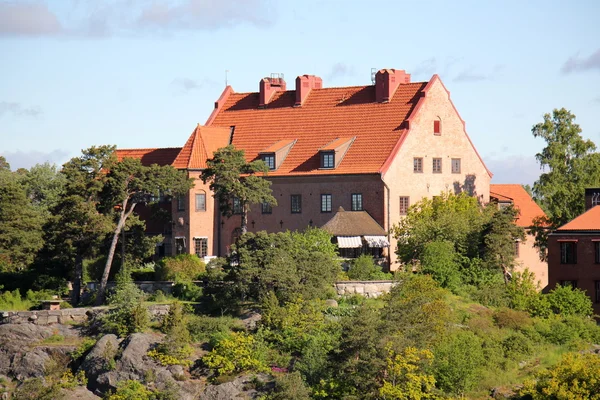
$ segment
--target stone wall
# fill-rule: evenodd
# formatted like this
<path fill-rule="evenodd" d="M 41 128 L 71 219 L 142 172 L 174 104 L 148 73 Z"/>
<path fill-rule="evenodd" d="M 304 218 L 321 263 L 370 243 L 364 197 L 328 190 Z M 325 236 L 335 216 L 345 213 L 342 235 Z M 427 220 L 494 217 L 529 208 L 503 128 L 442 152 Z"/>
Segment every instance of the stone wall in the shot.
<path fill-rule="evenodd" d="M 380 281 L 340 281 L 335 283 L 335 288 L 338 295 L 345 296 L 358 294 L 368 298 L 378 297 L 389 292 L 396 283 L 390 280 Z"/>
<path fill-rule="evenodd" d="M 90 308 L 74 308 L 58 310 L 10 311 L 0 312 L 0 324 L 27 324 L 27 323 L 39 325 L 66 324 L 73 324 L 86 322 L 91 317 L 96 314 L 105 312 L 109 307 L 94 307 Z M 153 320 L 160 319 L 169 312 L 169 305 L 164 304 L 148 306 L 148 310 Z"/>

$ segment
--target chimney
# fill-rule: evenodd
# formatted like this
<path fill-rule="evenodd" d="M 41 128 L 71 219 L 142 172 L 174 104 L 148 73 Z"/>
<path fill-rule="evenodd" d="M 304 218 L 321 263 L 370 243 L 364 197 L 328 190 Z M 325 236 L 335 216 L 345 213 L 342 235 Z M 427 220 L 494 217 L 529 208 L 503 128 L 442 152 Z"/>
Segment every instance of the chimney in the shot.
<path fill-rule="evenodd" d="M 314 75 L 303 75 L 296 78 L 296 97 L 295 106 L 300 106 L 302 105 L 312 89 L 322 89 L 322 79 Z"/>
<path fill-rule="evenodd" d="M 377 72 L 375 77 L 376 95 L 376 101 L 380 103 L 389 102 L 400 84 L 410 83 L 410 74 L 405 73 L 405 70 L 383 69 Z"/>
<path fill-rule="evenodd" d="M 266 77 L 262 79 L 259 83 L 259 107 L 265 107 L 269 102 L 273 94 L 278 91 L 286 91 L 286 83 L 283 77 L 283 74 L 277 74 L 273 73 L 270 77 Z"/>
<path fill-rule="evenodd" d="M 586 211 L 596 206 L 600 206 L 600 188 L 586 188 L 585 191 L 585 209 Z"/>

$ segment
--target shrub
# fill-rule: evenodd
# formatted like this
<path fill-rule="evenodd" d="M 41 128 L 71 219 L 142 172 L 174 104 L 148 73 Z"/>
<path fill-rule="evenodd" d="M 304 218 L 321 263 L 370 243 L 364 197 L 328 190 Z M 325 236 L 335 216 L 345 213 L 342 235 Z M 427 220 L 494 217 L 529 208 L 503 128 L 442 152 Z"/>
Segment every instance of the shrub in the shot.
<path fill-rule="evenodd" d="M 189 254 L 181 254 L 174 257 L 166 257 L 161 260 L 156 271 L 156 280 L 173 281 L 178 278 L 187 281 L 192 281 L 198 279 L 200 275 L 206 272 L 206 267 L 203 261 L 195 255 Z"/>
<path fill-rule="evenodd" d="M 502 342 L 502 347 L 506 358 L 518 360 L 523 358 L 525 356 L 531 355 L 533 351 L 533 345 L 530 339 L 523 335 L 524 334 L 516 333 L 508 336 Z"/>
<path fill-rule="evenodd" d="M 187 359 L 192 352 L 190 334 L 187 327 L 187 318 L 184 306 L 178 302 L 170 304 L 169 312 L 165 317 L 162 324 L 161 329 L 166 335 L 162 343 L 158 345 L 156 349 L 151 350 L 148 355 L 156 360 L 163 365 L 191 365 L 191 361 Z"/>
<path fill-rule="evenodd" d="M 347 272 L 348 277 L 353 280 L 369 280 L 372 274 L 377 273 L 377 266 L 375 265 L 372 257 L 368 255 L 363 254 L 354 260 L 350 266 L 349 270 Z"/>
<path fill-rule="evenodd" d="M 117 280 L 117 285 L 114 293 L 109 296 L 108 301 L 112 307 L 101 319 L 102 331 L 113 333 L 123 337 L 136 332 L 141 332 L 148 327 L 150 320 L 148 312 L 143 303 L 145 295 L 133 282 L 127 273 L 123 272 L 118 275 Z"/>
<path fill-rule="evenodd" d="M 532 320 L 526 312 L 514 310 L 507 308 L 501 308 L 494 313 L 493 317 L 494 321 L 498 327 L 502 328 L 506 328 L 518 330 L 523 328 L 532 324 Z"/>
<path fill-rule="evenodd" d="M 18 288 L 13 291 L 6 291 L 0 294 L 0 310 L 7 311 L 22 311 L 30 309 L 34 304 L 33 302 L 27 299 L 23 299 Z"/>
<path fill-rule="evenodd" d="M 273 393 L 266 398 L 269 400 L 311 400 L 310 389 L 309 389 L 298 372 L 285 374 L 275 377 L 275 385 Z"/>
<path fill-rule="evenodd" d="M 69 356 L 70 354 L 72 360 L 77 360 L 86 355 L 91 348 L 93 348 L 96 343 L 96 340 L 92 338 L 86 337 L 82 342 L 76 349 L 69 353 Z"/>
<path fill-rule="evenodd" d="M 457 255 L 453 243 L 446 241 L 435 241 L 424 245 L 423 252 L 421 259 L 421 271 L 426 274 L 431 274 L 434 279 L 443 287 L 454 291 L 461 285 L 461 278 L 459 269 L 460 265 L 457 261 Z"/>
<path fill-rule="evenodd" d="M 388 347 L 388 355 L 386 359 L 386 363 L 385 376 L 382 387 L 378 390 L 383 399 L 423 399 L 432 398 L 434 387 L 435 389 L 435 378 L 423 371 L 423 367 L 431 363 L 434 355 L 428 350 L 421 350 L 411 347 L 406 348 L 402 353 L 396 353 Z"/>
<path fill-rule="evenodd" d="M 117 383 L 117 389 L 114 394 L 109 394 L 106 398 L 106 400 L 152 400 L 156 399 L 154 392 L 146 388 L 143 384 L 138 381 L 132 380 L 128 380 Z"/>
<path fill-rule="evenodd" d="M 579 289 L 574 289 L 569 286 L 558 286 L 546 295 L 548 301 L 551 309 L 555 314 L 559 314 L 565 316 L 571 315 L 588 316 L 593 316 L 593 309 L 591 299 L 587 296 L 585 292 Z"/>
<path fill-rule="evenodd" d="M 207 316 L 189 315 L 188 317 L 187 326 L 193 341 L 207 341 L 212 336 L 217 333 L 227 333 L 235 329 L 241 330 L 242 328 L 241 324 L 239 320 L 228 316 L 216 317 Z"/>
<path fill-rule="evenodd" d="M 235 332 L 228 337 L 218 342 L 210 353 L 206 354 L 202 359 L 205 365 L 220 375 L 224 375 L 246 371 L 266 372 L 269 370 L 264 360 L 264 349 L 261 344 L 256 341 L 253 336 L 242 332 L 237 333 Z"/>
<path fill-rule="evenodd" d="M 141 267 L 132 269 L 131 272 L 131 276 L 134 281 L 151 281 L 155 279 L 156 274 L 155 267 L 155 263 L 148 263 Z"/>
<path fill-rule="evenodd" d="M 435 357 L 433 363 L 433 367 L 434 375 L 438 383 L 438 387 L 445 392 L 461 395 L 475 386 L 480 375 L 481 370 L 480 367 L 485 363 L 481 339 L 476 336 L 472 333 L 467 331 L 457 331 L 446 337 L 436 348 L 434 353 Z"/>
<path fill-rule="evenodd" d="M 200 301 L 203 295 L 203 290 L 200 286 L 196 285 L 193 281 L 184 277 L 176 277 L 175 282 L 173 289 L 173 295 L 177 298 L 181 300 L 188 301 L 194 301 L 192 302 Z"/>
<path fill-rule="evenodd" d="M 533 400 L 556 399 L 599 399 L 600 397 L 600 364 L 600 358 L 597 354 L 589 353 L 585 354 L 569 353 L 564 355 L 560 362 L 552 368 L 538 372 L 535 380 L 527 380 L 520 391 L 519 394 L 525 398 L 530 398 Z"/>

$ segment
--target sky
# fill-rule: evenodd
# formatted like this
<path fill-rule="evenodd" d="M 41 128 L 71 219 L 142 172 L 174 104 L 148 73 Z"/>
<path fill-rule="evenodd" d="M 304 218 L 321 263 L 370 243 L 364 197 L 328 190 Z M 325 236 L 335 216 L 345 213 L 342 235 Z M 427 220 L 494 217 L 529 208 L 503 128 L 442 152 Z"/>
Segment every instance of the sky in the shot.
<path fill-rule="evenodd" d="M 0 0 L 0 154 L 6 157 L 14 169 L 48 161 L 60 165 L 92 145 L 113 144 L 121 148 L 144 147 L 181 147 L 197 124 L 204 124 L 227 82 L 237 92 L 257 91 L 260 78 L 282 72 L 291 88 L 297 75 L 310 74 L 321 76 L 325 87 L 369 85 L 372 68 L 397 68 L 412 74 L 412 81 L 426 81 L 437 73 L 451 93 L 451 98 L 466 123 L 467 132 L 494 177 L 492 183 L 533 183 L 541 172 L 534 156 L 545 146 L 542 139 L 532 137 L 531 128 L 555 108 L 565 107 L 576 115 L 584 137 L 600 144 L 600 2 L 593 0 L 556 1 L 520 0 L 393 1 L 313 0 L 293 1 L 259 0 Z"/>

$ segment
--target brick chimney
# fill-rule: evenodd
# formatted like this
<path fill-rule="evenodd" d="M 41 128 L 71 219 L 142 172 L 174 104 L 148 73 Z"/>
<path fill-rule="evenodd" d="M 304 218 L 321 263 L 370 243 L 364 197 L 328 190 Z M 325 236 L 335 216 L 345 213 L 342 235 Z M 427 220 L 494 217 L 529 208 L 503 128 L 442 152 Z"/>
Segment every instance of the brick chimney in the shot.
<path fill-rule="evenodd" d="M 302 105 L 312 89 L 322 89 L 322 79 L 314 75 L 303 75 L 296 78 L 296 97 L 295 106 L 300 106 Z"/>
<path fill-rule="evenodd" d="M 375 80 L 376 92 L 376 101 L 381 103 L 390 101 L 399 85 L 402 84 L 410 83 L 410 74 L 406 74 L 405 70 L 385 69 L 377 71 Z"/>
<path fill-rule="evenodd" d="M 271 74 L 271 76 L 263 78 L 259 83 L 259 106 L 262 107 L 266 106 L 269 102 L 272 96 L 275 92 L 282 91 L 286 91 L 286 83 L 283 77 L 283 74 Z"/>

